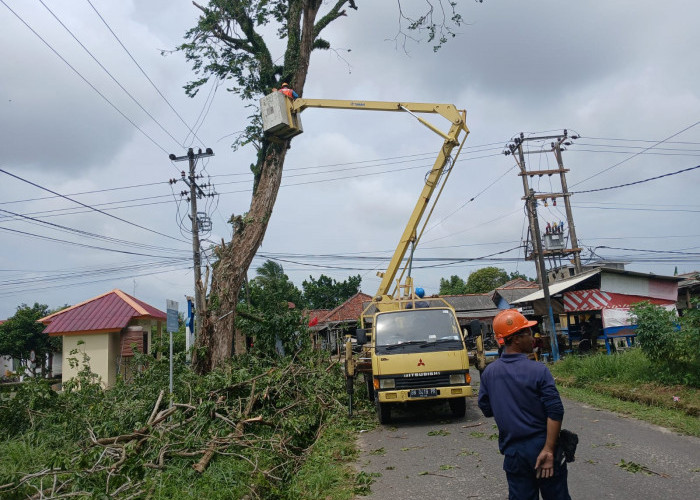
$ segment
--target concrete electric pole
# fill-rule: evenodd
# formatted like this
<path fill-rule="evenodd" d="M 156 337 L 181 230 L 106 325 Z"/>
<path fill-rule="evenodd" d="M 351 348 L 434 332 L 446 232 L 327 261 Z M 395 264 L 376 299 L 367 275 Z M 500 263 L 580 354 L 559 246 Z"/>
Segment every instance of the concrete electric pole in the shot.
<path fill-rule="evenodd" d="M 201 279 L 201 259 L 199 233 L 200 229 L 199 225 L 197 207 L 197 199 L 206 195 L 196 182 L 195 167 L 198 159 L 206 157 L 215 156 L 210 147 L 203 153 L 201 148 L 198 153 L 194 153 L 193 149 L 189 148 L 187 155 L 178 157 L 171 153 L 169 157 L 171 161 L 183 161 L 188 160 L 189 164 L 189 176 L 182 172 L 182 179 L 190 188 L 189 198 L 191 211 L 190 219 L 191 223 L 194 276 L 195 302 L 195 317 L 199 316 L 206 309 L 204 291 L 204 286 Z M 198 317 L 195 323 L 195 338 L 199 337 L 201 322 Z"/>

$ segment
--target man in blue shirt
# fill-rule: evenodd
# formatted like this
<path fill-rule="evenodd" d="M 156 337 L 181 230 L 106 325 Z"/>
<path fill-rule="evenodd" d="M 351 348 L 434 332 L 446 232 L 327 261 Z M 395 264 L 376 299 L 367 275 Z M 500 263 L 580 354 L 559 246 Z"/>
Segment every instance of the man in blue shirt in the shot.
<path fill-rule="evenodd" d="M 494 336 L 505 341 L 505 352 L 499 359 L 488 365 L 482 374 L 478 399 L 478 405 L 485 416 L 495 418 L 499 431 L 499 450 L 505 456 L 503 467 L 507 476 L 510 500 L 537 500 L 541 492 L 543 500 L 570 500 L 567 483 L 567 471 L 565 463 L 555 463 L 554 456 L 563 418 L 564 408 L 552 376 L 545 365 L 528 359 L 527 354 L 533 352 L 533 338 L 531 329 L 537 322 L 528 320 L 516 310 L 510 309 L 497 314 L 493 322 Z"/>

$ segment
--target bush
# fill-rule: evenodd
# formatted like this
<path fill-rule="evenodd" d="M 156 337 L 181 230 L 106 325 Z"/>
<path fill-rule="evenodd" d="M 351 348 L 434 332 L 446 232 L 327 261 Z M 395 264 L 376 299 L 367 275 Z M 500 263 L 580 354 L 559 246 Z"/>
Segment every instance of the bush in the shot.
<path fill-rule="evenodd" d="M 642 302 L 632 307 L 632 312 L 635 317 L 637 325 L 637 339 L 643 352 L 653 364 L 660 379 L 668 382 L 696 386 L 700 386 L 700 315 L 698 310 L 689 310 L 685 318 L 678 319 L 674 312 L 646 302 Z"/>

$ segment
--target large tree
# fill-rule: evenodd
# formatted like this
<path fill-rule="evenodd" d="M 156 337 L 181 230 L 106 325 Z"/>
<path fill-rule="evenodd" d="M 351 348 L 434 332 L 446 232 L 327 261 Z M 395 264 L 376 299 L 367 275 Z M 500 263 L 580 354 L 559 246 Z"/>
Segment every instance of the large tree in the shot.
<path fill-rule="evenodd" d="M 317 280 L 310 276 L 308 280 L 303 281 L 302 286 L 305 304 L 309 309 L 332 309 L 338 306 L 357 293 L 360 289 L 361 279 L 361 275 L 351 276 L 346 280 L 339 282 L 325 275 L 321 274 Z"/>
<path fill-rule="evenodd" d="M 36 303 L 31 307 L 25 304 L 18 307 L 16 313 L 6 321 L 0 324 L 0 355 L 6 355 L 19 360 L 21 364 L 27 364 L 33 352 L 36 363 L 30 366 L 34 370 L 39 367 L 43 376 L 50 367 L 42 361 L 49 359 L 51 354 L 61 351 L 62 342 L 60 337 L 51 337 L 42 333 L 46 326 L 36 321 L 41 318 L 50 314 L 48 306 Z"/>
<path fill-rule="evenodd" d="M 486 267 L 471 273 L 468 278 L 466 287 L 467 293 L 486 293 L 508 282 L 510 278 L 507 272 L 501 268 L 491 267 Z"/>
<path fill-rule="evenodd" d="M 452 275 L 449 279 L 441 278 L 440 281 L 440 286 L 439 295 L 461 295 L 467 293 L 467 287 L 466 283 L 463 279 L 456 275 Z"/>
<path fill-rule="evenodd" d="M 357 0 L 209 0 L 207 5 L 194 4 L 201 12 L 197 25 L 186 33 L 186 42 L 180 48 L 192 64 L 198 78 L 187 85 L 186 92 L 193 96 L 212 76 L 230 84 L 229 90 L 239 95 L 244 101 L 253 102 L 284 82 L 288 82 L 299 95 L 303 95 L 312 49 L 329 49 L 332 45 L 320 36 L 328 25 L 349 14 L 346 8 L 357 10 Z M 242 134 L 233 145 L 253 144 L 257 151 L 257 160 L 250 166 L 254 175 L 253 194 L 247 214 L 230 217 L 234 231 L 231 241 L 222 243 L 215 251 L 218 262 L 214 268 L 210 291 L 205 283 L 198 283 L 201 300 L 196 306 L 200 318 L 201 334 L 196 340 L 193 364 L 199 373 L 207 372 L 230 357 L 234 334 L 235 305 L 249 266 L 264 237 L 281 182 L 283 165 L 290 140 L 272 140 L 262 134 L 259 116 L 257 111 Z M 463 23 L 453 0 L 438 0 L 424 4 L 425 11 L 412 18 L 399 4 L 399 36 L 406 29 L 425 33 L 436 49 L 455 33 L 450 29 Z M 287 40 L 282 57 L 273 56 L 264 37 Z"/>

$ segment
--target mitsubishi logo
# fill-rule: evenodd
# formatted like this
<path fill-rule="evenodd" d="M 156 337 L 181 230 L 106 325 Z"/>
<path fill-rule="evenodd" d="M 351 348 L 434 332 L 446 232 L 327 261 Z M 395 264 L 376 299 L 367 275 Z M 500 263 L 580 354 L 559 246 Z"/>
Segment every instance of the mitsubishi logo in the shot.
<path fill-rule="evenodd" d="M 418 363 L 417 366 L 425 366 L 425 364 L 422 360 L 422 358 L 420 358 Z"/>

